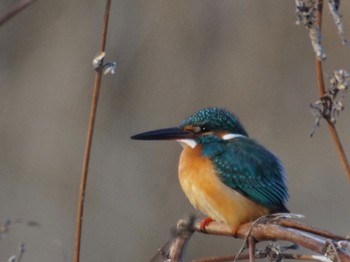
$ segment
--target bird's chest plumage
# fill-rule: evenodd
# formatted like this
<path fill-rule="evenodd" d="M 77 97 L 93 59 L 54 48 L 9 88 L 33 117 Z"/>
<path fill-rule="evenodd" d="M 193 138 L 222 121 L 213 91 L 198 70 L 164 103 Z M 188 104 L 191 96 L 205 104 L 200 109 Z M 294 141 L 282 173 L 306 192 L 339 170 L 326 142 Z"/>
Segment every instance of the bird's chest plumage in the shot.
<path fill-rule="evenodd" d="M 183 152 L 181 153 L 179 167 L 179 178 L 181 186 L 183 190 L 193 206 L 214 219 L 214 220 L 228 224 L 235 230 L 239 227 L 240 224 L 247 222 L 268 213 L 268 210 L 264 207 L 252 201 L 231 188 L 225 185 L 217 174 L 214 166 L 210 158 L 202 156 L 201 151 L 201 146 L 200 144 L 193 148 L 185 146 Z"/>
<path fill-rule="evenodd" d="M 213 166 L 209 158 L 201 156 L 200 147 L 201 146 L 197 146 L 193 149 L 189 147 L 185 147 L 180 157 L 179 170 L 179 178 L 181 186 L 183 190 L 193 206 L 203 211 L 206 209 L 209 204 L 205 202 L 216 193 L 214 187 L 220 182 L 215 174 Z"/>

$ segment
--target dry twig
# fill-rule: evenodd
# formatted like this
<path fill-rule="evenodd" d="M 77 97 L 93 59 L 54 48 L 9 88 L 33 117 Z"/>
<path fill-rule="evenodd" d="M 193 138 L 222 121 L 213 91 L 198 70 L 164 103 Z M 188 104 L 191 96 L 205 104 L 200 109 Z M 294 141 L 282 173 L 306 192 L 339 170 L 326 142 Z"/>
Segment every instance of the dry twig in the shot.
<path fill-rule="evenodd" d="M 339 155 L 341 160 L 342 165 L 346 173 L 349 180 L 350 180 L 350 167 L 344 150 L 338 134 L 334 124 L 330 117 L 325 117 L 326 122 L 327 120 L 328 127 Z M 322 61 L 316 57 L 315 61 L 316 65 L 316 74 L 317 82 L 319 93 L 319 95 L 321 99 L 325 96 L 326 92 L 324 81 L 323 70 L 322 65 Z M 323 0 L 319 0 L 317 6 L 317 13 L 316 24 L 319 28 L 321 31 L 322 27 L 323 5 Z"/>
<path fill-rule="evenodd" d="M 92 101 L 86 140 L 84 157 L 83 162 L 79 195 L 77 211 L 76 226 L 75 240 L 74 247 L 74 261 L 79 262 L 80 258 L 81 235 L 82 227 L 82 222 L 84 207 L 84 202 L 88 172 L 88 168 L 90 156 L 92 141 L 94 127 L 97 107 L 102 75 L 103 71 L 103 55 L 100 62 L 100 66 L 96 68 L 95 78 Z M 101 54 L 105 52 L 109 15 L 111 3 L 111 0 L 106 0 L 105 14 L 104 17 L 103 30 L 101 38 L 100 52 Z"/>
<path fill-rule="evenodd" d="M 213 222 L 207 225 L 205 233 L 200 226 L 200 222 L 193 223 L 193 227 L 182 227 L 182 234 L 176 234 L 166 245 L 162 247 L 157 255 L 161 254 L 164 261 L 180 262 L 184 261 L 184 252 L 189 239 L 193 232 L 215 235 L 219 235 L 240 238 L 246 240 L 249 235 L 259 242 L 266 241 L 275 241 L 279 240 L 292 242 L 293 246 L 283 247 L 276 244 L 270 244 L 263 250 L 259 250 L 255 252 L 255 258 L 272 258 L 273 261 L 279 261 L 284 258 L 289 259 L 324 261 L 335 261 L 350 262 L 350 253 L 345 247 L 344 243 L 349 243 L 346 237 L 339 236 L 326 231 L 314 228 L 293 220 L 284 218 L 278 219 L 271 217 L 265 217 L 259 220 L 242 225 L 238 230 L 237 235 L 233 235 L 231 229 L 226 225 L 221 223 Z M 243 253 L 240 251 L 234 256 L 225 256 L 206 258 L 195 260 L 197 262 L 231 261 L 245 259 L 249 258 L 249 253 Z M 313 252 L 318 253 L 318 255 L 290 254 L 282 253 L 287 250 L 294 249 L 296 245 L 301 246 Z M 181 245 L 177 245 L 177 237 L 182 238 L 186 241 L 181 241 Z M 181 220 L 182 225 L 189 225 L 193 222 L 184 222 Z M 172 250 L 172 254 L 181 254 L 181 256 L 172 256 L 170 250 Z M 188 230 L 187 235 L 183 230 Z M 308 231 L 313 231 L 311 235 Z M 187 238 L 183 238 L 184 234 Z"/>
<path fill-rule="evenodd" d="M 185 261 L 185 253 L 188 241 L 189 241 L 194 231 L 193 226 L 196 219 L 192 216 L 186 219 L 181 219 L 178 221 L 176 229 L 172 230 L 171 235 L 171 239 L 162 247 L 158 251 L 155 255 L 149 262 L 153 262 L 161 260 L 166 261 Z"/>
<path fill-rule="evenodd" d="M 0 27 L 2 26 L 12 18 L 18 14 L 31 4 L 37 0 L 22 0 L 22 1 L 15 5 L 10 11 L 6 13 L 2 16 L 0 18 Z"/>

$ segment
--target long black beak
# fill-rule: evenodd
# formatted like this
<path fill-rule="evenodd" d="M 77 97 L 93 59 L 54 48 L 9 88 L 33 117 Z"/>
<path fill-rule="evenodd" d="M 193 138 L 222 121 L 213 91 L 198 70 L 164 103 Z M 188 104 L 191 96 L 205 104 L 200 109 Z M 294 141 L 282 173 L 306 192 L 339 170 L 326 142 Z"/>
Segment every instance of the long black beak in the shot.
<path fill-rule="evenodd" d="M 193 138 L 194 136 L 193 132 L 186 131 L 180 128 L 176 127 L 172 128 L 168 128 L 155 130 L 142 133 L 132 136 L 131 139 L 140 140 L 173 140 L 189 138 Z"/>

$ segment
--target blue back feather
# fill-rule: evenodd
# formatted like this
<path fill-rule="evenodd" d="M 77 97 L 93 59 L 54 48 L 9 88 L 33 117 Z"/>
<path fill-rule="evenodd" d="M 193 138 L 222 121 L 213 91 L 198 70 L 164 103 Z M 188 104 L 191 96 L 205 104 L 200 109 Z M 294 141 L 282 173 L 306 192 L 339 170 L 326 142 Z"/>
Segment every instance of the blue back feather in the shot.
<path fill-rule="evenodd" d="M 207 135 L 197 139 L 202 145 L 202 154 L 212 159 L 219 175 L 223 182 L 228 186 L 236 190 L 246 196 L 250 199 L 277 212 L 288 212 L 284 205 L 288 199 L 288 191 L 286 185 L 286 181 L 284 169 L 280 162 L 275 155 L 253 140 L 246 137 L 237 137 L 230 140 L 224 140 L 218 137 L 211 135 Z"/>

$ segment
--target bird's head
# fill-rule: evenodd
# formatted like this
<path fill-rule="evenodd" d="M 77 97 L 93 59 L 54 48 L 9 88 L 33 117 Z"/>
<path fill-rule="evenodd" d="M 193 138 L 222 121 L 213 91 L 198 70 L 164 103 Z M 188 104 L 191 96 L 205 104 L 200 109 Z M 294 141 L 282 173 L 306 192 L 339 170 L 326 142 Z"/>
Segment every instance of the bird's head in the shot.
<path fill-rule="evenodd" d="M 198 111 L 181 122 L 178 127 L 161 129 L 146 132 L 131 137 L 132 139 L 143 140 L 176 140 L 183 144 L 193 147 L 199 143 L 201 143 L 217 139 L 228 139 L 237 136 L 248 136 L 248 135 L 238 118 L 232 113 L 220 107 L 208 107 L 210 108 L 205 108 Z"/>

